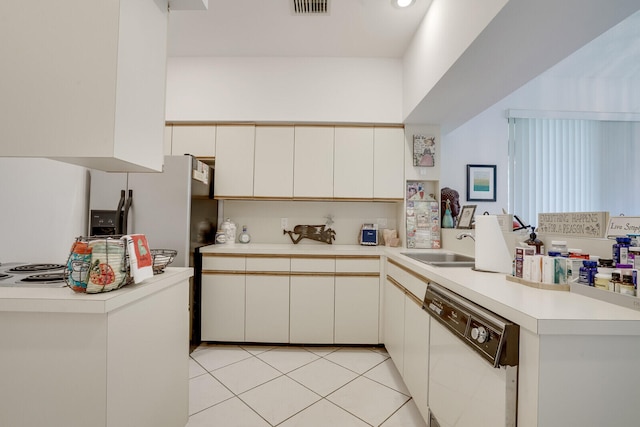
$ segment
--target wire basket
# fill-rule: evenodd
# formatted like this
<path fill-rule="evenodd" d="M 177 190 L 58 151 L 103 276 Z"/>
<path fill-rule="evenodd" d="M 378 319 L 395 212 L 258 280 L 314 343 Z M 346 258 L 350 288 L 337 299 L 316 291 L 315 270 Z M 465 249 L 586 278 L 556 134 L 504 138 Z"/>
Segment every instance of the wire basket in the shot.
<path fill-rule="evenodd" d="M 153 262 L 153 270 L 154 274 L 159 274 L 163 273 L 166 266 L 172 262 L 177 254 L 177 250 L 163 249 L 150 249 L 151 253 Z"/>
<path fill-rule="evenodd" d="M 118 289 L 127 284 L 132 282 L 128 264 L 128 256 L 125 242 L 119 238 L 100 236 L 81 236 L 76 238 L 71 248 L 64 273 L 65 282 L 74 292 L 83 293 L 100 293 Z"/>

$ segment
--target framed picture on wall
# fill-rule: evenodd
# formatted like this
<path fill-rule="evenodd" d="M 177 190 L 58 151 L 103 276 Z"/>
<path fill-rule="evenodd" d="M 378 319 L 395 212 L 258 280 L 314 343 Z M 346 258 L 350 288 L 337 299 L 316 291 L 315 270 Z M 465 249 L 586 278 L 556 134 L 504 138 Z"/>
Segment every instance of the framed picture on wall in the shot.
<path fill-rule="evenodd" d="M 482 201 L 487 202 L 496 201 L 496 165 L 475 165 L 467 164 L 467 192 L 466 197 L 467 201 Z"/>
<path fill-rule="evenodd" d="M 429 137 L 421 135 L 413 135 L 413 166 L 430 167 L 435 166 L 435 156 L 436 150 L 435 137 Z"/>

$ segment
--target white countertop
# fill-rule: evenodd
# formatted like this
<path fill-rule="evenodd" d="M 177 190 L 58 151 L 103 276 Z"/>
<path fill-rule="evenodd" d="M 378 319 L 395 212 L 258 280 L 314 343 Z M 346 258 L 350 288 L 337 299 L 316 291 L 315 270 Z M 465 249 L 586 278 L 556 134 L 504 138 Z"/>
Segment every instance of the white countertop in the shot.
<path fill-rule="evenodd" d="M 383 255 L 399 263 L 511 321 L 539 335 L 573 335 L 577 334 L 600 335 L 640 335 L 640 311 L 630 309 L 571 292 L 539 289 L 508 281 L 504 274 L 480 272 L 467 268 L 448 267 L 444 268 L 429 266 L 402 255 L 401 252 L 436 251 L 443 250 L 420 250 L 401 248 L 391 248 L 383 246 L 331 245 L 256 244 L 213 245 L 202 248 L 201 253 L 289 254 L 342 255 Z M 415 296 L 423 299 L 424 294 Z"/>
<path fill-rule="evenodd" d="M 0 287 L 0 312 L 32 312 L 104 314 L 152 294 L 156 293 L 189 279 L 193 274 L 193 268 L 178 268 L 167 267 L 165 272 L 148 279 L 138 284 L 131 284 L 110 292 L 94 294 L 77 293 L 67 287 L 55 288 L 36 288 Z"/>

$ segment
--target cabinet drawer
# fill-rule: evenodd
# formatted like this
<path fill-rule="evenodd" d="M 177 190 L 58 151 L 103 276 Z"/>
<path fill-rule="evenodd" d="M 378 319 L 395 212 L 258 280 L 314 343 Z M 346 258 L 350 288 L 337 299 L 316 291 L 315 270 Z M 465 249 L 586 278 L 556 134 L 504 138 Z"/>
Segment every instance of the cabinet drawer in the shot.
<path fill-rule="evenodd" d="M 250 256 L 246 258 L 246 271 L 250 271 L 255 272 L 255 271 L 276 272 L 289 272 L 290 268 L 290 259 L 281 257 L 252 257 Z"/>
<path fill-rule="evenodd" d="M 245 271 L 245 256 L 229 256 L 221 255 L 209 256 L 203 255 L 202 265 L 202 269 L 205 271 L 209 270 L 220 271 Z"/>
<path fill-rule="evenodd" d="M 336 272 L 351 272 L 374 273 L 380 273 L 380 261 L 379 256 L 375 258 L 336 258 Z"/>
<path fill-rule="evenodd" d="M 327 258 L 312 257 L 308 258 L 291 258 L 291 272 L 318 272 L 335 273 L 335 268 L 336 262 L 335 258 Z"/>
<path fill-rule="evenodd" d="M 401 267 L 391 262 L 387 262 L 386 267 L 386 274 L 394 279 L 409 291 L 416 297 L 421 300 L 423 299 L 428 281 L 428 279 L 417 277 Z"/>

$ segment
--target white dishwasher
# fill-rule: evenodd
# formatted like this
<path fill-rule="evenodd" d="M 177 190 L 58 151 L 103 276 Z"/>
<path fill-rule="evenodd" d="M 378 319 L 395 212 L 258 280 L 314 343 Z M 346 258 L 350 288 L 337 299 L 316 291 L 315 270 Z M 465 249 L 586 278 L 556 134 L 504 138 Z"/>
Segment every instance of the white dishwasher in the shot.
<path fill-rule="evenodd" d="M 430 412 L 430 427 L 514 427 L 517 423 L 517 393 L 519 326 L 436 284 L 430 282 L 426 292 L 423 307 L 434 319 L 430 323 L 428 404 Z"/>

